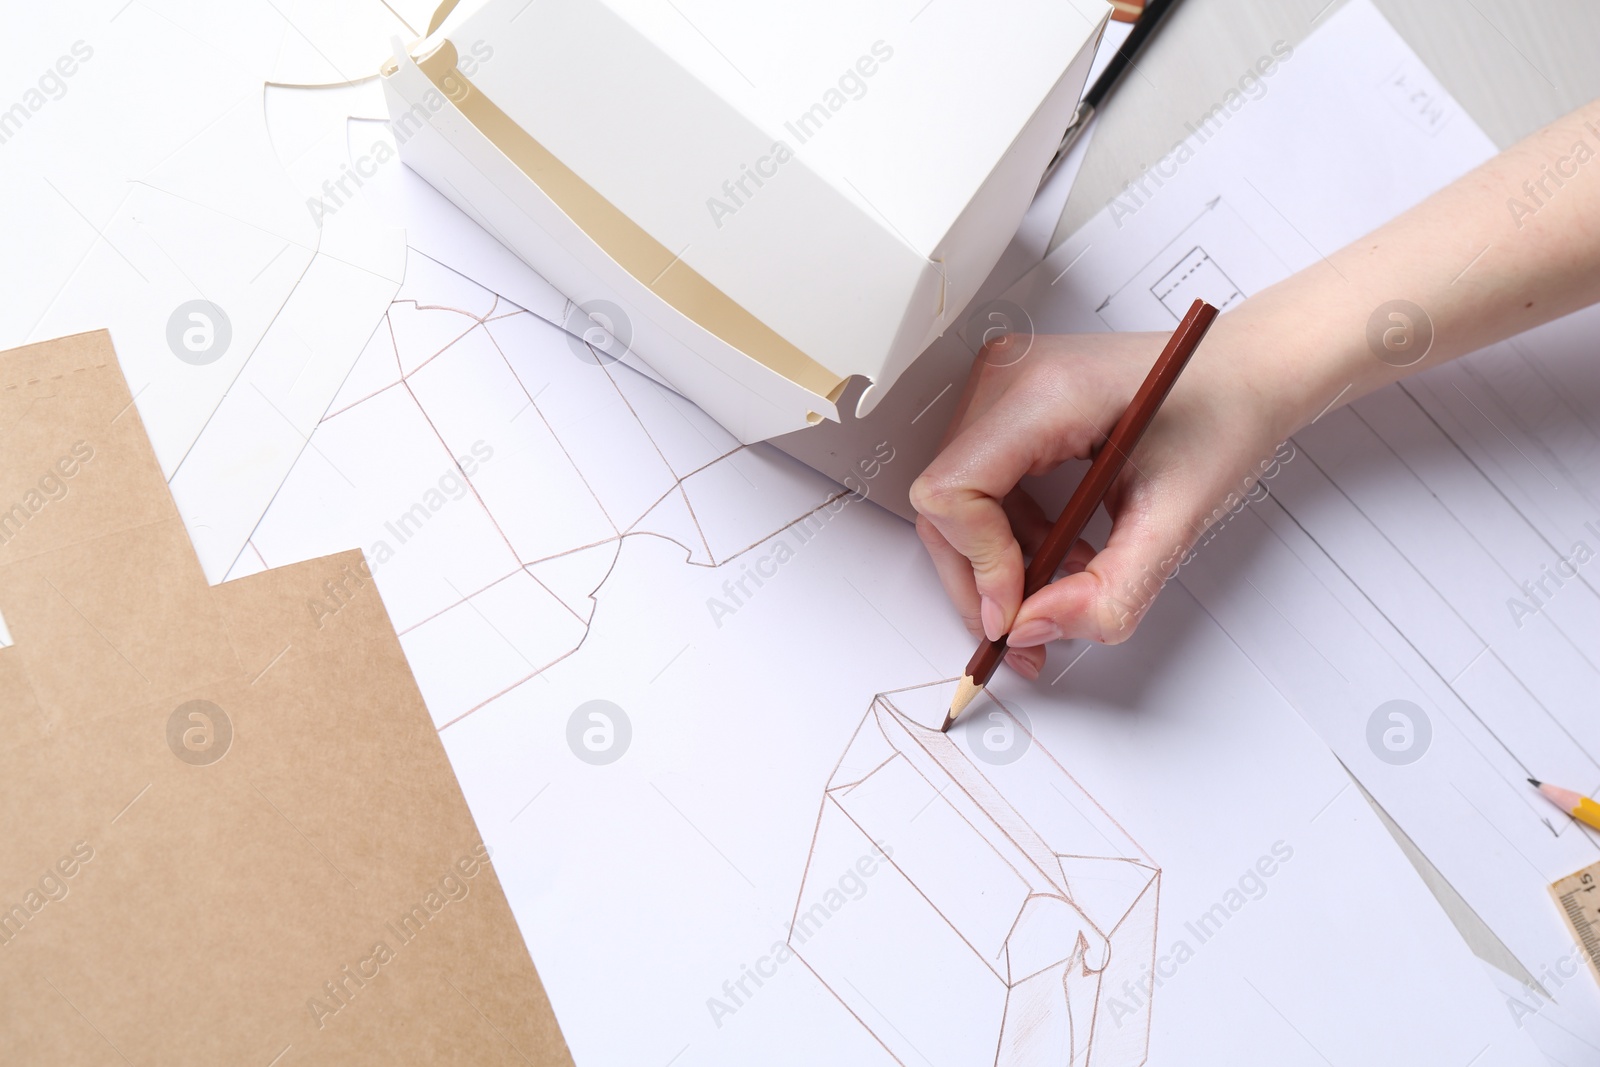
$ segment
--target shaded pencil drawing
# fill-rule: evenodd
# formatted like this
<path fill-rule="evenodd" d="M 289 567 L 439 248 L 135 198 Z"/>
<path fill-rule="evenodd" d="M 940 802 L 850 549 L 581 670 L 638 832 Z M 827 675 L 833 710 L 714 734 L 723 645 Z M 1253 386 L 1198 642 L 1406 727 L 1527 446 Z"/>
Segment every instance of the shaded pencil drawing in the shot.
<path fill-rule="evenodd" d="M 901 1065 L 992 1064 L 996 1067 L 1135 1067 L 1146 1060 L 1151 1002 L 1112 1018 L 1105 1000 L 1153 966 L 1161 869 L 1001 703 L 986 700 L 972 719 L 946 736 L 939 729 L 954 683 L 938 683 L 877 696 L 828 781 L 789 934 L 789 946 L 847 1009 Z M 818 910 L 836 873 L 869 851 L 883 858 L 871 893 L 818 921 Z M 973 758 L 965 734 L 997 726 L 1021 732 L 1026 744 L 1020 756 L 1003 763 Z"/>

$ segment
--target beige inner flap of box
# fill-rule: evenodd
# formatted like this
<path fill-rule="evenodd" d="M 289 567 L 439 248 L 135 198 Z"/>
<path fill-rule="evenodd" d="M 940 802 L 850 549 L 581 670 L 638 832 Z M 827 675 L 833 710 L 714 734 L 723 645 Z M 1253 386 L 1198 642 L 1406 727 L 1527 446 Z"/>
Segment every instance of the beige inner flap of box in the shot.
<path fill-rule="evenodd" d="M 446 39 L 430 54 L 415 61 L 442 95 L 608 256 L 648 290 L 714 336 L 806 390 L 836 402 L 847 380 L 807 355 L 692 268 L 588 184 L 508 116 L 457 69 L 456 47 Z"/>

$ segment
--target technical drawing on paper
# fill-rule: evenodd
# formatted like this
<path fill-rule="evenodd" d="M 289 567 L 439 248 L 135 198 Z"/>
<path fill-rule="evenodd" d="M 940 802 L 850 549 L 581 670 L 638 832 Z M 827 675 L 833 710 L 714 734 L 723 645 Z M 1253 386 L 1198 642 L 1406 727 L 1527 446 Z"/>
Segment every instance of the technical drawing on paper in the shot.
<path fill-rule="evenodd" d="M 229 577 L 355 544 L 364 549 L 436 722 L 445 727 L 527 682 L 579 649 L 588 632 L 596 591 L 611 573 L 626 538 L 654 538 L 681 548 L 687 566 L 733 567 L 733 589 L 745 575 L 740 556 L 786 530 L 795 541 L 817 531 L 851 496 L 839 486 L 767 446 L 746 446 L 669 388 L 412 250 L 404 285 Z M 350 590 L 334 590 L 319 611 L 334 612 Z"/>
<path fill-rule="evenodd" d="M 1108 293 L 1093 311 L 1109 330 L 1168 330 L 1185 314 L 1195 298 L 1203 299 L 1226 312 L 1275 280 L 1281 261 L 1226 195 L 1218 194 L 1209 200 L 1133 273 Z"/>
<path fill-rule="evenodd" d="M 1147 1057 L 1151 1005 L 1147 979 L 1155 956 L 1160 869 L 1002 704 L 987 700 L 949 734 L 938 731 L 954 685 L 939 683 L 877 696 L 827 783 L 790 931 L 788 947 L 900 1064 L 939 1063 L 1135 1067 Z M 838 886 L 858 884 L 871 871 L 872 891 L 845 899 Z"/>
<path fill-rule="evenodd" d="M 1219 311 L 1227 311 L 1236 303 L 1244 299 L 1244 295 L 1203 247 L 1195 246 L 1186 253 L 1179 262 L 1163 275 L 1150 287 L 1150 291 L 1172 314 L 1175 320 L 1181 320 L 1194 299 L 1203 299 L 1217 307 Z"/>

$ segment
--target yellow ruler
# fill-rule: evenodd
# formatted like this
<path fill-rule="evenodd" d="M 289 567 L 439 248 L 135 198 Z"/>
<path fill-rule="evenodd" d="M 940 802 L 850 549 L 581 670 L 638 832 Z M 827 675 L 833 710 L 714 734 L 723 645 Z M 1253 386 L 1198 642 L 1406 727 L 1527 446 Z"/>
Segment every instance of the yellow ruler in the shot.
<path fill-rule="evenodd" d="M 1557 881 L 1549 888 L 1562 913 L 1569 928 L 1583 951 L 1591 971 L 1600 982 L 1600 861 Z"/>

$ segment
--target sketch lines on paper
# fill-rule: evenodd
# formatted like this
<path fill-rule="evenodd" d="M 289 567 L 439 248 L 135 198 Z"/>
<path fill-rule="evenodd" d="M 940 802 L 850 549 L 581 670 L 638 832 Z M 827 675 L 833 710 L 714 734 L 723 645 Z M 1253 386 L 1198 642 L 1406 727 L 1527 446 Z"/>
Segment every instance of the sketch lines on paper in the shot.
<path fill-rule="evenodd" d="M 1106 327 L 1114 331 L 1167 329 L 1180 320 L 1195 299 L 1204 299 L 1225 313 L 1244 301 L 1250 293 L 1269 283 L 1275 267 L 1284 267 L 1279 258 L 1224 194 L 1217 193 L 1147 259 L 1107 294 L 1094 310 Z"/>
<path fill-rule="evenodd" d="M 1241 291 L 1203 247 L 1197 245 L 1191 249 L 1150 287 L 1151 292 L 1173 316 L 1175 320 L 1180 321 L 1195 298 L 1204 299 L 1224 312 L 1245 298 Z"/>
<path fill-rule="evenodd" d="M 687 566 L 722 568 L 794 526 L 813 534 L 850 493 L 765 446 L 745 446 L 673 391 L 412 251 L 405 286 L 250 543 L 233 576 L 321 549 L 321 540 L 360 544 L 382 582 L 383 594 L 440 728 L 449 726 L 544 673 L 582 647 L 595 611 L 594 595 L 610 576 L 626 541 L 643 537 L 675 546 Z M 481 660 L 478 672 L 463 669 L 462 654 Z"/>
<path fill-rule="evenodd" d="M 952 685 L 939 683 L 877 696 L 826 784 L 787 944 L 837 1000 L 901 1064 L 991 1064 L 995 1067 L 1137 1067 L 1147 1056 L 1151 1005 L 1147 980 L 1155 959 L 1161 869 L 1002 704 L 985 701 L 974 717 L 947 735 L 939 730 Z M 1003 730 L 1018 744 L 991 760 L 969 738 L 986 730 Z M 860 896 L 844 897 L 839 886 L 863 886 Z"/>
<path fill-rule="evenodd" d="M 1436 372 L 1431 382 L 1398 384 L 1387 398 L 1359 401 L 1322 428 L 1296 436 L 1308 464 L 1296 481 L 1328 487 L 1335 503 L 1294 493 L 1274 499 L 1299 534 L 1352 579 L 1346 594 L 1359 600 L 1402 638 L 1474 726 L 1462 735 L 1529 814 L 1558 837 L 1575 823 L 1568 818 L 1558 830 L 1540 799 L 1526 795 L 1525 779 L 1553 768 L 1570 780 L 1592 785 L 1600 765 L 1590 697 L 1600 676 L 1593 639 L 1600 603 L 1592 577 L 1573 561 L 1590 555 L 1592 507 L 1580 481 L 1551 463 L 1549 479 L 1529 456 L 1548 457 L 1537 437 L 1497 408 L 1535 390 L 1525 376 L 1502 394 L 1484 386 L 1482 375 L 1516 373 L 1519 350 L 1507 343 Z M 1594 447 L 1580 427 L 1568 422 L 1558 431 L 1586 452 Z M 1363 526 L 1383 537 L 1377 552 L 1362 540 Z"/>

